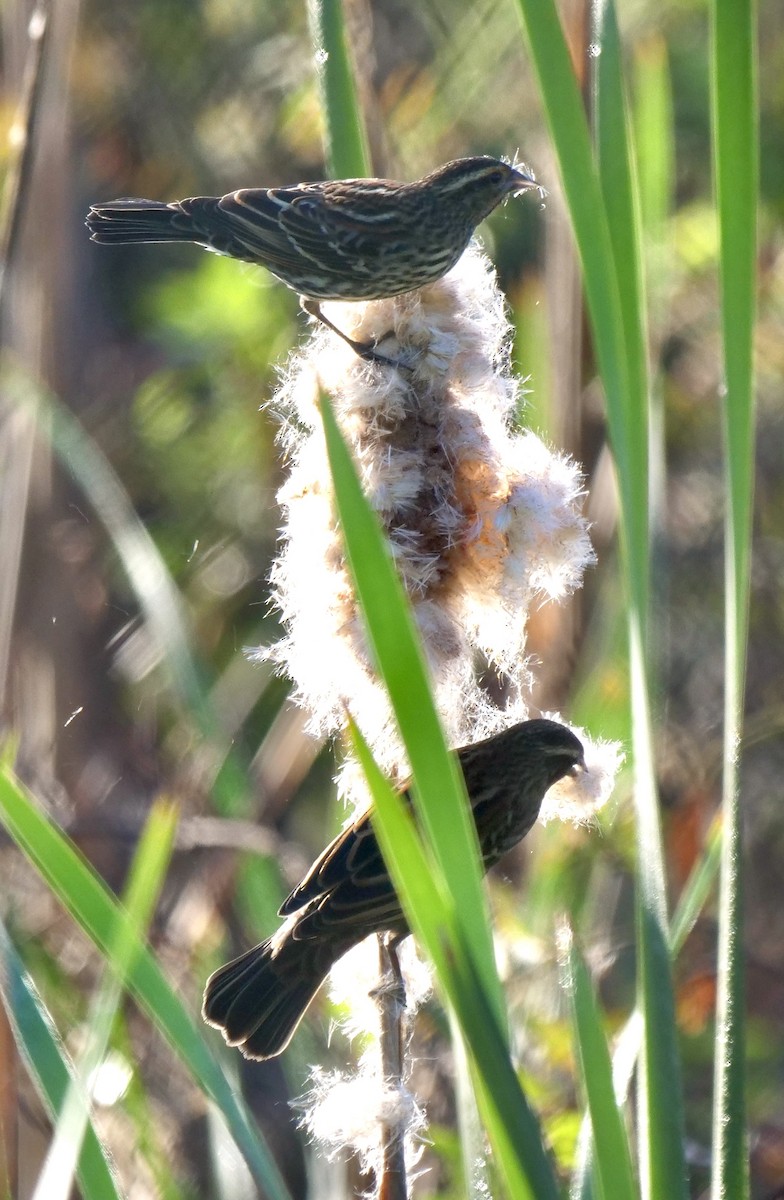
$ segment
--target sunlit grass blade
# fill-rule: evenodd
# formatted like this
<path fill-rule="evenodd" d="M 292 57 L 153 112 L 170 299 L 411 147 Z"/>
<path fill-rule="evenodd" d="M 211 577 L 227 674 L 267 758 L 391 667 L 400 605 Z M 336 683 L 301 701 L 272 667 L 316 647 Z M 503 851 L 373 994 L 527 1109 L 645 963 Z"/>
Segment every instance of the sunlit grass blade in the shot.
<path fill-rule="evenodd" d="M 596 145 L 600 182 L 610 231 L 620 303 L 627 371 L 626 418 L 629 430 L 628 445 L 635 492 L 632 512 L 626 514 L 628 535 L 636 548 L 635 565 L 646 574 L 638 582 L 640 596 L 647 599 L 649 593 L 648 530 L 648 402 L 649 386 L 646 341 L 646 310 L 644 292 L 639 192 L 635 157 L 632 152 L 629 108 L 622 70 L 620 38 L 614 3 L 604 0 L 597 8 L 599 16 L 595 36 L 600 52 L 594 61 Z"/>
<path fill-rule="evenodd" d="M 615 1097 L 610 1054 L 586 966 L 574 943 L 570 930 L 562 931 L 562 951 L 567 974 L 567 985 L 572 1007 L 575 1046 L 580 1066 L 580 1076 L 591 1119 L 593 1144 L 592 1171 L 594 1200 L 638 1200 L 639 1194 L 634 1182 L 630 1149 L 624 1120 Z"/>
<path fill-rule="evenodd" d="M 638 847 L 638 987 L 645 1032 L 638 1093 L 641 1104 L 641 1171 L 651 1195 L 672 1198 L 686 1194 L 673 994 L 670 979 L 665 882 L 652 749 L 647 646 L 649 591 L 648 467 L 648 397 L 644 319 L 641 287 L 638 207 L 614 10 L 602 4 L 598 72 L 600 130 L 597 168 L 594 163 L 582 101 L 555 8 L 549 0 L 518 0 L 522 13 L 556 151 L 583 268 L 585 288 L 598 362 L 607 400 L 608 425 L 618 474 L 621 540 L 627 608 Z"/>
<path fill-rule="evenodd" d="M 20 1057 L 50 1119 L 55 1121 L 70 1088 L 74 1086 L 72 1071 L 50 1017 L 10 940 L 4 926 L 0 923 L 0 991 Z M 110 1159 L 95 1131 L 90 1118 L 89 1101 L 83 1089 L 75 1084 L 85 1123 L 85 1132 L 78 1159 L 76 1174 L 84 1200 L 119 1200 L 121 1194 Z"/>
<path fill-rule="evenodd" d="M 672 208 L 674 168 L 674 122 L 672 92 L 666 41 L 660 33 L 652 32 L 649 37 L 634 46 L 634 104 L 633 121 L 640 200 L 641 220 L 648 248 L 656 249 L 664 233 L 665 225 Z M 652 274 L 649 260 L 647 275 Z"/>
<path fill-rule="evenodd" d="M 643 1024 L 640 1012 L 635 1009 L 617 1036 L 611 1062 L 613 1095 L 618 1106 L 625 1104 L 628 1100 L 642 1042 Z M 583 1120 L 578 1141 L 575 1170 L 571 1181 L 570 1200 L 595 1200 L 592 1184 L 592 1123 L 587 1115 Z"/>
<path fill-rule="evenodd" d="M 412 768 L 417 809 L 435 857 L 452 891 L 460 924 L 465 931 L 479 970 L 492 990 L 492 1000 L 499 1023 L 504 1024 L 504 1004 L 495 967 L 477 837 L 459 768 L 447 749 L 444 734 L 431 698 L 426 664 L 404 593 L 378 522 L 362 492 L 358 476 L 327 399 L 322 396 L 321 409 L 339 519 L 344 537 L 348 561 L 379 672 L 388 690 Z"/>
<path fill-rule="evenodd" d="M 211 1053 L 202 1034 L 196 1028 L 189 1013 L 170 987 L 150 950 L 138 936 L 123 907 L 65 836 L 44 816 L 6 767 L 0 769 L 0 820 L 62 904 L 115 969 L 112 957 L 121 935 L 133 952 L 127 971 L 127 988 L 134 994 L 203 1091 L 217 1105 L 256 1179 L 272 1200 L 289 1200 L 287 1189 L 246 1108 Z"/>
<path fill-rule="evenodd" d="M 103 977 L 90 1007 L 90 1016 L 84 1027 L 85 1044 L 75 1065 L 76 1074 L 59 1113 L 52 1141 L 36 1184 L 32 1200 L 68 1200 L 88 1120 L 83 1095 L 88 1091 L 93 1074 L 99 1069 L 108 1049 L 112 1028 L 121 1003 L 125 981 L 139 942 L 129 937 L 130 929 L 143 937 L 153 915 L 170 860 L 179 813 L 174 805 L 159 802 L 151 811 L 134 855 L 128 883 L 122 899 L 129 921 L 128 925 L 120 925 L 111 956 L 114 972 Z"/>
<path fill-rule="evenodd" d="M 544 112 L 551 133 L 583 271 L 585 293 L 595 341 L 596 352 L 607 401 L 608 419 L 622 497 L 621 520 L 628 520 L 629 505 L 626 492 L 632 482 L 631 467 L 634 458 L 625 410 L 628 386 L 621 306 L 607 215 L 581 97 L 553 0 L 517 0 L 544 104 Z"/>
<path fill-rule="evenodd" d="M 366 177 L 372 174 L 368 144 L 364 123 L 357 97 L 357 90 L 347 45 L 342 0 L 309 0 L 308 10 L 321 96 L 321 106 L 325 122 L 326 157 L 329 173 L 332 178 Z"/>
<path fill-rule="evenodd" d="M 637 844 L 637 944 L 639 1004 L 645 1021 L 638 1091 L 640 1158 L 644 1186 L 652 1196 L 685 1197 L 684 1127 L 674 997 L 670 966 L 665 867 L 652 746 L 648 667 L 650 584 L 649 488 L 649 396 L 639 194 L 615 7 L 612 0 L 603 0 L 595 33 L 600 52 L 595 61 L 597 152 L 601 184 L 610 227 L 621 306 L 629 392 L 626 405 L 632 477 L 623 492 L 624 502 L 632 504 L 625 521 L 635 579 L 630 591 L 631 655 Z"/>
<path fill-rule="evenodd" d="M 405 597 L 375 515 L 363 494 L 355 468 L 327 400 L 322 397 L 322 415 L 339 516 L 351 571 L 380 673 L 388 689 L 412 766 L 414 802 L 421 827 L 421 837 L 355 732 L 356 749 L 377 801 L 380 839 L 407 913 L 432 957 L 444 992 L 454 1009 L 468 1047 L 480 1109 L 496 1154 L 498 1169 L 509 1181 L 510 1195 L 548 1198 L 557 1195 L 551 1168 L 535 1120 L 523 1096 L 509 1058 L 504 1004 L 494 962 L 481 874 L 477 837 L 462 781 L 453 758 L 448 753 L 429 691 L 426 668 Z"/>
<path fill-rule="evenodd" d="M 631 137 L 639 196 L 640 251 L 644 268 L 644 305 L 650 322 L 647 350 L 649 365 L 648 469 L 649 521 L 651 540 L 651 573 L 649 589 L 649 644 L 653 650 L 664 626 L 663 614 L 667 612 L 670 586 L 670 567 L 665 529 L 668 495 L 668 478 L 663 391 L 664 377 L 658 366 L 662 335 L 671 301 L 670 285 L 675 275 L 675 260 L 672 248 L 670 217 L 674 209 L 674 123 L 667 42 L 660 33 L 653 32 L 632 44 L 633 96 L 632 132 Z M 651 687 L 656 695 L 659 680 L 652 680 Z"/>
<path fill-rule="evenodd" d="M 646 938 L 646 956 L 640 965 L 638 991 L 640 1002 L 620 1034 L 612 1060 L 612 1076 L 618 1103 L 628 1096 L 635 1068 L 638 1072 L 638 1107 L 640 1128 L 638 1134 L 640 1184 L 642 1195 L 687 1195 L 687 1175 L 682 1142 L 677 1140 L 684 1130 L 680 1071 L 671 1087 L 662 1072 L 652 1080 L 649 1064 L 657 1044 L 645 1045 L 652 1028 L 675 1028 L 674 998 L 670 984 L 657 991 L 657 978 L 663 975 L 669 982 L 670 970 L 669 947 L 662 943 L 662 929 L 644 905 L 638 905 L 638 921 L 647 924 L 641 936 Z M 580 1148 L 571 1195 L 586 1200 L 592 1196 L 591 1181 L 592 1156 L 588 1128 L 581 1129 Z M 663 1181 L 674 1190 L 670 1193 L 655 1190 Z"/>
<path fill-rule="evenodd" d="M 707 834 L 704 847 L 699 858 L 695 863 L 684 886 L 673 914 L 670 927 L 670 944 L 673 957 L 677 957 L 713 890 L 719 870 L 721 856 L 722 836 L 721 820 L 718 818 L 713 821 Z"/>
<path fill-rule="evenodd" d="M 747 643 L 754 466 L 754 404 L 753 353 L 759 143 L 756 56 L 756 7 L 751 0 L 715 0 L 712 6 L 711 79 L 714 169 L 720 233 L 720 280 L 725 392 L 723 408 L 726 463 L 725 582 L 725 694 L 723 800 L 723 838 L 719 903 L 719 936 L 716 1050 L 715 1054 L 712 1200 L 742 1200 L 749 1192 L 745 1091 L 745 975 L 743 957 L 743 844 L 738 750 L 742 728 Z"/>
<path fill-rule="evenodd" d="M 450 1009 L 449 1014 L 457 1127 L 464 1182 L 467 1200 L 486 1200 L 487 1195 L 492 1195 L 491 1174 L 486 1153 L 486 1138 L 473 1084 L 470 1063 L 465 1040 L 454 1010 Z"/>
<path fill-rule="evenodd" d="M 510 1059 L 505 1031 L 491 1003 L 486 982 L 479 976 L 460 921 L 454 886 L 449 886 L 428 840 L 421 837 L 401 796 L 393 790 L 376 765 L 355 724 L 350 725 L 353 746 L 367 778 L 375 806 L 374 826 L 386 861 L 411 927 L 433 961 L 441 988 L 453 1008 L 467 1048 L 479 1107 L 496 1156 L 496 1165 L 510 1196 L 520 1200 L 556 1200 L 558 1193 L 552 1168 L 542 1142 L 539 1126 L 525 1098 Z"/>

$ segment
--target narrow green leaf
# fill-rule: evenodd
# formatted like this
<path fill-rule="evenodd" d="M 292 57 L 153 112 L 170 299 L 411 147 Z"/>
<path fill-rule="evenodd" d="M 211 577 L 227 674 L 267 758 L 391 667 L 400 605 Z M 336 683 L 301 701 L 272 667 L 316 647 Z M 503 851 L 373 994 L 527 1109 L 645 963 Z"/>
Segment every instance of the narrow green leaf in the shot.
<path fill-rule="evenodd" d="M 672 206 L 674 165 L 674 119 L 666 40 L 660 33 L 652 32 L 646 39 L 634 46 L 634 138 L 639 185 L 641 218 L 646 239 L 655 246 L 659 244 Z"/>
<path fill-rule="evenodd" d="M 632 460 L 628 465 L 633 477 L 623 494 L 633 510 L 628 514 L 627 533 L 634 570 L 641 574 L 634 581 L 629 617 L 632 628 L 631 666 L 638 850 L 637 931 L 638 986 L 644 1021 L 643 1058 L 638 1099 L 643 1120 L 639 1121 L 640 1157 L 644 1186 L 652 1196 L 686 1197 L 681 1077 L 669 952 L 665 867 L 652 746 L 647 655 L 650 578 L 648 467 L 649 395 L 638 187 L 631 144 L 631 125 L 622 70 L 620 39 L 613 0 L 602 0 L 597 31 L 600 52 L 596 61 L 597 99 L 597 148 L 601 183 L 610 226 L 621 307 L 629 388 L 626 411 Z"/>
<path fill-rule="evenodd" d="M 721 821 L 715 818 L 709 830 L 701 856 L 694 865 L 684 886 L 673 914 L 670 930 L 670 945 L 673 958 L 677 956 L 694 926 L 712 891 L 719 870 L 722 848 Z"/>
<path fill-rule="evenodd" d="M 411 927 L 433 961 L 440 986 L 456 1014 L 468 1054 L 479 1107 L 496 1156 L 496 1162 L 511 1197 L 521 1200 L 557 1200 L 558 1193 L 551 1165 L 543 1145 L 539 1125 L 526 1100 L 510 1061 L 505 1033 L 490 1002 L 486 982 L 477 972 L 459 924 L 454 896 L 427 841 L 420 836 L 409 809 L 380 772 L 354 723 L 349 723 L 353 746 L 368 780 L 375 807 L 374 828 Z"/>
<path fill-rule="evenodd" d="M 27 1071 L 50 1119 L 54 1122 L 61 1109 L 66 1095 L 74 1083 L 71 1064 L 67 1058 L 50 1016 L 13 946 L 4 925 L 0 924 L 0 991 L 17 1048 Z M 110 1158 L 97 1135 L 91 1121 L 88 1098 L 78 1083 L 76 1087 L 86 1122 L 85 1134 L 78 1161 L 77 1176 L 84 1200 L 120 1200 L 121 1195 Z"/>
<path fill-rule="evenodd" d="M 655 1200 L 674 1200 L 688 1195 L 683 1137 L 684 1124 L 679 1062 L 677 1053 L 675 1008 L 669 948 L 665 933 L 650 904 L 643 900 L 637 904 L 638 1002 L 643 1022 L 642 1052 L 638 1061 L 638 1149 L 643 1192 Z M 659 1048 L 654 1035 L 661 1032 L 664 1044 Z M 674 1070 L 668 1087 L 666 1066 Z"/>
<path fill-rule="evenodd" d="M 619 294 L 628 383 L 625 405 L 630 462 L 622 468 L 630 473 L 628 497 L 633 507 L 625 516 L 636 569 L 646 573 L 636 582 L 645 639 L 649 590 L 648 519 L 648 401 L 649 387 L 645 333 L 646 325 L 639 211 L 639 192 L 631 143 L 631 127 L 628 102 L 622 71 L 620 39 L 614 2 L 603 0 L 597 5 L 599 20 L 594 37 L 601 51 L 595 59 L 596 135 L 599 176 L 608 221 Z"/>
<path fill-rule="evenodd" d="M 613 1092 L 617 1105 L 627 1103 L 643 1039 L 643 1022 L 639 1010 L 635 1008 L 617 1036 L 612 1059 L 612 1076 Z M 570 1200 L 595 1200 L 592 1184 L 592 1154 L 593 1146 L 591 1118 L 587 1115 L 583 1120 L 578 1141 L 576 1166 L 570 1189 Z"/>
<path fill-rule="evenodd" d="M 61 832 L 41 813 L 6 767 L 0 771 L 0 818 L 11 836 L 60 901 L 115 969 L 117 965 L 111 959 L 121 930 L 133 952 L 126 983 L 207 1096 L 216 1103 L 251 1170 L 272 1200 L 289 1200 L 288 1191 L 267 1148 L 236 1090 L 225 1076 L 181 1001 L 175 995 L 149 949 L 139 938 L 126 913 L 96 873 Z"/>
<path fill-rule="evenodd" d="M 645 684 L 644 652 L 641 638 L 632 621 L 631 657 L 633 740 L 635 763 L 635 808 L 637 816 L 637 887 L 636 900 L 637 968 L 637 1004 L 642 1017 L 643 1038 L 638 1077 L 638 1156 L 643 1192 L 655 1200 L 674 1200 L 687 1194 L 685 1157 L 683 1103 L 667 917 L 662 845 L 652 748 L 650 707 Z"/>
<path fill-rule="evenodd" d="M 367 137 L 359 104 L 345 33 L 342 0 L 309 0 L 308 9 L 321 101 L 325 122 L 326 156 L 329 173 L 332 178 L 366 177 L 372 174 Z"/>
<path fill-rule="evenodd" d="M 639 1194 L 634 1183 L 631 1157 L 625 1124 L 614 1093 L 610 1055 L 587 970 L 569 931 L 565 936 L 565 964 L 567 968 L 567 986 L 571 1001 L 575 1034 L 575 1045 L 579 1059 L 582 1084 L 588 1103 L 593 1133 L 593 1176 L 595 1200 L 637 1200 Z"/>
<path fill-rule="evenodd" d="M 544 112 L 551 133 L 583 271 L 585 292 L 607 404 L 610 433 L 622 492 L 621 521 L 629 521 L 634 482 L 631 467 L 634 457 L 626 415 L 628 386 L 621 306 L 608 220 L 581 97 L 553 0 L 517 0 L 544 104 Z M 631 563 L 627 570 L 627 582 L 634 596 L 636 573 Z M 624 554 L 629 554 L 625 526 L 621 530 Z"/>
<path fill-rule="evenodd" d="M 451 890 L 461 926 L 465 929 L 480 972 L 488 982 L 499 1023 L 503 1025 L 505 1008 L 495 966 L 478 840 L 459 767 L 447 748 L 444 735 L 431 698 L 427 668 L 402 587 L 376 517 L 364 497 L 355 468 L 328 401 L 322 397 L 322 416 L 336 500 L 350 568 L 379 671 L 387 688 L 409 756 L 413 775 L 415 807 L 435 857 Z"/>
<path fill-rule="evenodd" d="M 530 1107 L 511 1064 L 504 1032 L 497 1022 L 473 962 L 457 929 L 456 953 L 453 966 L 456 976 L 452 1002 L 460 1024 L 470 1036 L 469 1046 L 479 1107 L 489 1133 L 499 1167 L 503 1170 L 509 1196 L 517 1200 L 557 1200 L 559 1193 L 552 1166 L 543 1142 L 539 1123 Z"/>
<path fill-rule="evenodd" d="M 678 1059 L 668 944 L 665 880 L 652 747 L 647 645 L 649 591 L 648 472 L 648 401 L 636 188 L 629 145 L 629 127 L 614 12 L 608 4 L 600 4 L 599 85 L 599 169 L 594 164 L 585 114 L 566 43 L 552 0 L 518 0 L 556 151 L 584 274 L 585 290 L 599 366 L 606 394 L 609 431 L 618 474 L 620 500 L 620 534 L 627 606 L 638 846 L 638 987 L 645 1032 L 641 1070 L 640 1105 L 641 1169 L 651 1196 L 673 1198 L 686 1194 Z"/>
<path fill-rule="evenodd" d="M 33 1200 L 68 1200 L 89 1118 L 83 1097 L 89 1089 L 91 1079 L 105 1058 L 114 1022 L 122 1000 L 125 982 L 139 943 L 128 935 L 131 931 L 143 936 L 153 915 L 171 856 L 179 811 L 174 805 L 158 802 L 151 811 L 136 850 L 123 900 L 129 924 L 119 926 L 111 955 L 115 973 L 102 979 L 96 993 L 84 1031 L 85 1044 L 75 1065 L 75 1075 L 58 1115 L 53 1138 L 37 1181 Z"/>
<path fill-rule="evenodd" d="M 353 749 L 361 765 L 372 794 L 374 805 L 373 827 L 396 889 L 400 883 L 399 895 L 409 924 L 420 933 L 424 944 L 432 948 L 434 960 L 443 960 L 441 941 L 443 928 L 450 922 L 454 905 L 438 866 L 434 861 L 431 847 L 426 843 L 416 828 L 413 810 L 389 783 L 375 762 L 356 722 L 349 715 L 348 728 Z"/>
<path fill-rule="evenodd" d="M 756 50 L 756 7 L 752 0 L 714 0 L 712 7 L 711 81 L 714 168 L 720 232 L 720 279 L 725 388 L 723 409 L 727 491 L 725 550 L 725 691 L 722 858 L 720 879 L 717 1020 L 714 1086 L 712 1200 L 743 1200 L 749 1193 L 745 1089 L 745 977 L 743 957 L 743 849 L 738 747 L 742 730 L 748 628 L 754 447 L 753 336 L 756 308 L 756 246 L 759 155 Z"/>

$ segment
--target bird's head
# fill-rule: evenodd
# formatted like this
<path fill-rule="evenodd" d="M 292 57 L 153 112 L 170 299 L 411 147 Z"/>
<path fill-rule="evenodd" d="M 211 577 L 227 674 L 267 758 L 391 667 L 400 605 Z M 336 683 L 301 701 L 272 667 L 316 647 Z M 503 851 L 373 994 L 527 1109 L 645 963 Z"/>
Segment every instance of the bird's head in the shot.
<path fill-rule="evenodd" d="M 446 211 L 460 209 L 471 224 L 476 225 L 505 200 L 513 195 L 539 187 L 529 169 L 522 165 L 515 166 L 488 156 L 478 156 L 449 162 L 421 180 L 419 184 L 428 185 L 432 196 L 439 196 L 439 205 Z"/>
<path fill-rule="evenodd" d="M 540 718 L 523 723 L 527 731 L 531 746 L 535 748 L 543 764 L 543 768 L 548 778 L 548 787 L 568 775 L 573 775 L 585 770 L 584 752 L 583 745 L 573 732 L 559 723 L 544 718 Z"/>

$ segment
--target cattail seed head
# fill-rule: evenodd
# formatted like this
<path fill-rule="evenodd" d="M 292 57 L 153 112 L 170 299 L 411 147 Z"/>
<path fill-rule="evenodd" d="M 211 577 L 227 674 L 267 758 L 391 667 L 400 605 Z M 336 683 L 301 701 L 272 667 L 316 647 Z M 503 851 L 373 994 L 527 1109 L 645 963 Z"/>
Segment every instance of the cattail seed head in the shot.
<path fill-rule="evenodd" d="M 377 340 L 380 351 L 408 363 L 407 372 L 367 365 L 328 331 L 317 330 L 304 352 L 298 355 L 272 406 L 285 417 L 281 436 L 291 468 L 279 497 L 284 516 L 282 549 L 273 573 L 274 592 L 287 632 L 281 643 L 267 651 L 295 681 L 297 698 L 309 710 L 313 732 L 326 735 L 342 728 L 346 706 L 355 715 L 381 764 L 394 775 L 406 772 L 384 689 L 375 676 L 334 517 L 332 491 L 318 407 L 321 390 L 327 394 L 352 450 L 366 494 L 383 524 L 423 640 L 438 705 L 453 745 L 473 741 L 525 716 L 529 675 L 524 645 L 530 605 L 564 597 L 578 585 L 593 555 L 581 510 L 582 478 L 574 463 L 546 447 L 536 435 L 512 427 L 521 392 L 507 365 L 511 330 L 489 261 L 473 246 L 445 278 L 414 293 L 366 303 L 325 305 L 331 317 L 358 340 Z M 504 676 L 507 706 L 499 710 L 480 683 L 482 662 Z"/>

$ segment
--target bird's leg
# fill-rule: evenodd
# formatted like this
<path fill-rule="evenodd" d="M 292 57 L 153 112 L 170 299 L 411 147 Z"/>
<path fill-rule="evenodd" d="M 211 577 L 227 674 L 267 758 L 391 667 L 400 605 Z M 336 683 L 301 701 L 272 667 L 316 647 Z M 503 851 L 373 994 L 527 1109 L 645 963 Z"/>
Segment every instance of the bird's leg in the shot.
<path fill-rule="evenodd" d="M 391 990 L 401 1009 L 406 1009 L 406 999 L 405 984 L 397 951 L 399 946 L 408 934 L 404 933 L 393 934 L 389 933 L 382 938 L 382 954 L 386 955 L 388 969 L 395 986 Z"/>
<path fill-rule="evenodd" d="M 302 294 L 299 298 L 301 308 L 322 323 L 349 345 L 359 357 L 366 361 L 373 362 L 398 369 L 404 368 L 405 365 L 378 353 L 371 344 L 352 339 L 331 322 L 323 313 L 319 302 Z"/>

